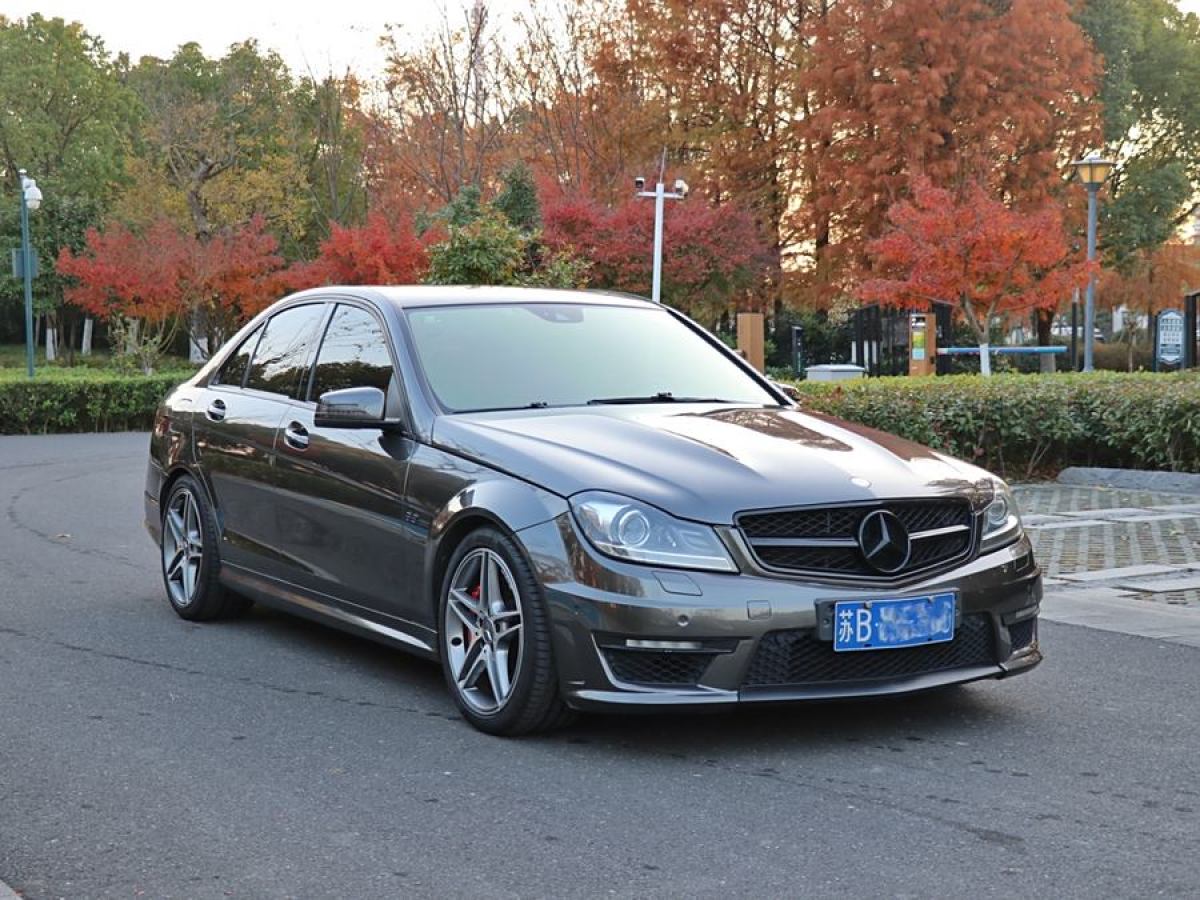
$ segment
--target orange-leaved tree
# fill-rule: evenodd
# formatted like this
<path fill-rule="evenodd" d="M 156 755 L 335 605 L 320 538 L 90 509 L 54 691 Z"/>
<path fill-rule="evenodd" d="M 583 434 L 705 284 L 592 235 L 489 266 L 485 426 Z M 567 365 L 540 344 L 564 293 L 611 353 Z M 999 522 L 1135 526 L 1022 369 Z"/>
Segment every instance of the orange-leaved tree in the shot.
<path fill-rule="evenodd" d="M 333 224 L 330 237 L 321 244 L 318 256 L 315 260 L 293 264 L 285 280 L 295 290 L 330 284 L 415 284 L 421 282 L 429 266 L 428 244 L 438 235 L 433 229 L 420 237 L 416 234 L 411 221 L 405 218 L 392 223 L 380 213 L 372 213 L 361 227 L 349 227 Z"/>
<path fill-rule="evenodd" d="M 1152 249 L 1142 249 L 1121 268 L 1106 268 L 1099 274 L 1098 297 L 1111 309 L 1125 308 L 1125 324 L 1118 337 L 1126 345 L 1128 369 L 1132 372 L 1135 362 L 1134 349 L 1140 338 L 1137 318 L 1144 313 L 1148 324 L 1158 311 L 1179 307 L 1185 294 L 1200 289 L 1200 246 L 1175 239 Z"/>
<path fill-rule="evenodd" d="M 122 225 L 112 226 L 105 230 L 89 229 L 85 236 L 85 248 L 77 256 L 67 246 L 61 249 L 56 268 L 59 274 L 74 282 L 63 291 L 65 300 L 108 323 L 114 349 L 118 355 L 134 359 L 144 372 L 150 372 L 173 339 L 186 309 L 179 291 L 191 257 L 185 236 L 170 222 L 160 219 L 140 234 Z"/>
<path fill-rule="evenodd" d="M 875 274 L 860 285 L 861 299 L 899 307 L 926 308 L 931 301 L 953 302 L 980 343 L 981 373 L 990 375 L 989 326 L 995 314 L 1054 306 L 1086 277 L 1087 266 L 1072 259 L 1059 208 L 1050 202 L 1031 212 L 1016 212 L 989 195 L 979 183 L 970 184 L 960 195 L 933 186 L 923 178 L 914 184 L 911 200 L 899 201 L 888 210 L 889 229 L 867 246 Z"/>
<path fill-rule="evenodd" d="M 768 265 L 769 251 L 757 233 L 750 215 L 732 204 L 716 207 L 689 201 L 671 205 L 664 213 L 663 301 L 712 326 L 727 308 L 744 304 L 752 295 Z M 553 251 L 570 253 L 590 263 L 589 283 L 593 286 L 649 295 L 651 289 L 654 222 L 654 204 L 632 197 L 614 208 L 605 207 L 590 198 L 564 195 L 543 199 L 543 244 Z"/>
<path fill-rule="evenodd" d="M 202 338 L 205 353 L 214 351 L 224 343 L 242 323 L 278 298 L 278 282 L 284 261 L 278 252 L 278 240 L 265 229 L 265 222 L 261 216 L 255 216 L 247 223 L 218 231 L 207 238 L 188 235 L 186 239 L 192 262 L 184 281 L 185 299 L 192 313 L 188 320 L 193 339 Z"/>
<path fill-rule="evenodd" d="M 102 231 L 94 229 L 87 231 L 84 250 L 76 254 L 64 246 L 57 261 L 57 272 L 73 282 L 64 292 L 65 300 L 108 322 L 118 354 L 133 358 L 144 371 L 151 371 L 183 325 L 198 344 L 206 340 L 209 347 L 218 347 L 237 325 L 275 298 L 274 278 L 282 264 L 274 237 L 265 231 L 262 220 L 258 219 L 203 240 L 164 218 L 139 231 L 117 223 Z"/>
<path fill-rule="evenodd" d="M 1131 312 L 1151 315 L 1160 310 L 1181 305 L 1184 294 L 1200 289 L 1200 245 L 1174 239 L 1151 250 L 1140 251 L 1125 269 L 1106 268 L 1099 275 L 1098 297 L 1102 298 L 1106 306 L 1125 307 Z"/>
<path fill-rule="evenodd" d="M 1065 163 L 1097 142 L 1100 108 L 1091 98 L 1100 60 L 1074 18 L 1078 4 L 1068 0 L 838 0 L 807 20 L 809 42 L 798 105 L 804 114 L 795 117 L 805 187 L 801 202 L 791 205 L 807 250 L 812 295 L 834 297 L 853 287 L 862 271 L 869 242 L 887 230 L 887 210 L 906 195 L 912 178 L 927 177 L 937 186 L 957 191 L 976 180 L 1014 209 L 1031 210 L 1056 197 L 1073 204 L 1083 195 L 1064 178 Z"/>

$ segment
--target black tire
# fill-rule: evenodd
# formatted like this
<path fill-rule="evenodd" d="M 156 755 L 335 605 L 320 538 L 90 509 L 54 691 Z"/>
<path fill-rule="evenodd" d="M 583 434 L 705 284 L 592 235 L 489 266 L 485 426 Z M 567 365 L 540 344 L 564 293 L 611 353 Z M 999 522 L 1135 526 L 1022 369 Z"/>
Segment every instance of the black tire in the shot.
<path fill-rule="evenodd" d="M 549 617 L 540 585 L 520 549 L 510 537 L 495 528 L 483 527 L 471 533 L 458 545 L 448 563 L 439 594 L 439 652 L 446 684 L 461 714 L 475 728 L 492 735 L 515 736 L 547 731 L 562 727 L 574 719 L 575 714 L 562 702 L 553 654 Z M 482 710 L 468 700 L 459 686 L 453 670 L 451 641 L 456 640 L 447 624 L 448 604 L 455 575 L 467 558 L 489 550 L 507 566 L 517 590 L 520 617 L 522 646 L 511 679 L 511 692 L 497 710 Z"/>
<path fill-rule="evenodd" d="M 238 616 L 246 612 L 252 604 L 250 600 L 229 590 L 219 582 L 218 526 L 214 513 L 205 493 L 193 477 L 185 474 L 173 483 L 162 508 L 160 546 L 161 570 L 168 600 L 174 610 L 181 618 L 192 621 L 207 621 Z M 175 565 L 180 559 L 177 541 L 178 531 L 168 519 L 182 508 L 188 510 L 188 503 L 193 506 L 181 517 L 190 521 L 195 527 L 185 529 L 191 554 L 185 549 L 183 565 L 188 565 L 188 558 L 198 564 L 189 569 L 191 576 L 186 579 Z"/>

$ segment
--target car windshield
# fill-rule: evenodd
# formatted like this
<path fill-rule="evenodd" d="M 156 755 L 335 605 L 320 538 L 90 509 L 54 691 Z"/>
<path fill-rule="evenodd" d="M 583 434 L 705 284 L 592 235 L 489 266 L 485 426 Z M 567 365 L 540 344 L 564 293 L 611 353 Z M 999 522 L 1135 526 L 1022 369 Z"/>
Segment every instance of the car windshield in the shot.
<path fill-rule="evenodd" d="M 657 308 L 579 304 L 504 304 L 413 308 L 406 311 L 420 364 L 441 406 L 452 412 L 603 404 L 714 401 L 760 406 L 777 404 L 776 399 L 699 335 L 664 310 Z"/>

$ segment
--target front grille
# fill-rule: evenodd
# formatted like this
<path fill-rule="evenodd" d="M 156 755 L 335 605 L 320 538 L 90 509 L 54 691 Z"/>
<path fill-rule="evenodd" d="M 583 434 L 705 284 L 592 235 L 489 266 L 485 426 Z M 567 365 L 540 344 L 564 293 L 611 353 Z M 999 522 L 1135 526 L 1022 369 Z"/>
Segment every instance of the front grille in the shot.
<path fill-rule="evenodd" d="M 790 573 L 823 576 L 865 578 L 897 578 L 951 566 L 968 558 L 973 548 L 973 517 L 967 499 L 943 499 L 895 501 L 835 507 L 807 508 L 743 513 L 737 517 L 737 524 L 755 559 L 765 568 Z M 911 551 L 908 562 L 902 571 L 882 575 L 868 564 L 858 545 L 859 526 L 866 515 L 881 508 L 897 516 L 909 534 Z"/>
<path fill-rule="evenodd" d="M 671 651 L 632 650 L 605 648 L 603 652 L 615 677 L 623 682 L 651 685 L 694 685 L 699 681 L 713 658 L 713 654 Z"/>
<path fill-rule="evenodd" d="M 1009 626 L 1010 642 L 1013 652 L 1025 648 L 1032 644 L 1036 638 L 1036 617 L 1031 617 Z"/>
<path fill-rule="evenodd" d="M 819 641 L 811 630 L 787 630 L 768 632 L 759 642 L 744 681 L 746 687 L 779 686 L 797 686 L 881 680 L 997 663 L 992 626 L 988 616 L 975 614 L 964 618 L 953 641 L 908 648 L 844 652 L 835 652 L 831 641 Z"/>

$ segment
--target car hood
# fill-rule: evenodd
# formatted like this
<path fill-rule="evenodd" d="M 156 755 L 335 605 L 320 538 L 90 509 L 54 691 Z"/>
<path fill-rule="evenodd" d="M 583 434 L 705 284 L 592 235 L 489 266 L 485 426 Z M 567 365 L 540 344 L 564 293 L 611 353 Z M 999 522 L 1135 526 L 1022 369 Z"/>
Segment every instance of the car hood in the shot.
<path fill-rule="evenodd" d="M 583 490 L 604 490 L 647 501 L 681 518 L 727 525 L 738 511 L 775 507 L 936 496 L 968 491 L 988 474 L 979 469 L 893 435 L 798 410 L 783 408 L 736 408 L 689 404 L 685 406 L 644 405 L 462 414 L 440 417 L 434 425 L 434 444 L 568 497 Z"/>

